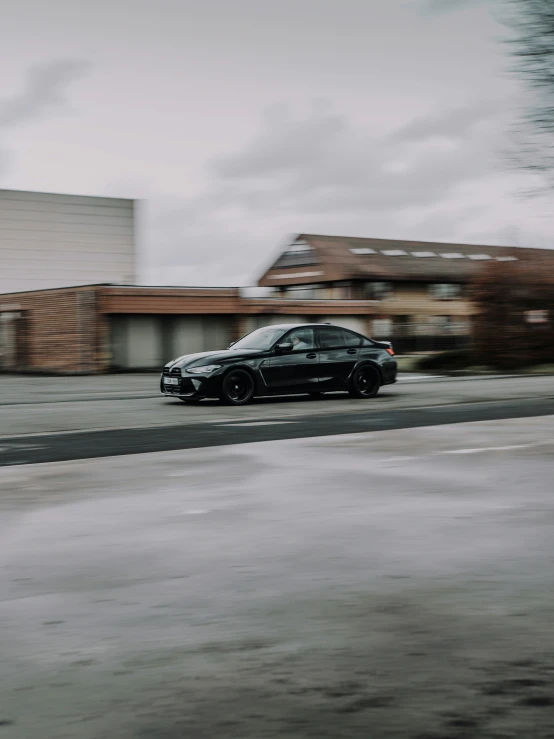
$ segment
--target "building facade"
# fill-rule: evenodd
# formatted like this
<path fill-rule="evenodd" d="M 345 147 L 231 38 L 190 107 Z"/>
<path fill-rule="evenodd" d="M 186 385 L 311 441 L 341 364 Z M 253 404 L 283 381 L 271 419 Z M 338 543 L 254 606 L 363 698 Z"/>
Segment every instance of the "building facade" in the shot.
<path fill-rule="evenodd" d="M 159 369 L 167 361 L 182 354 L 219 349 L 259 326 L 275 323 L 320 322 L 328 321 L 367 333 L 367 301 L 337 300 L 313 300 L 308 307 L 305 301 L 264 298 L 243 298 L 239 289 L 209 288 L 174 288 L 103 285 L 89 285 L 0 295 L 0 368 L 4 371 L 40 372 L 70 374 L 89 374 L 113 371 Z"/>
<path fill-rule="evenodd" d="M 87 374 L 114 371 L 159 369 L 166 361 L 182 354 L 220 349 L 257 327 L 276 323 L 329 322 L 380 339 L 392 340 L 397 353 L 434 351 L 468 345 L 475 311 L 467 289 L 472 278 L 489 260 L 512 261 L 537 256 L 554 267 L 554 251 L 505 247 L 455 245 L 302 235 L 293 238 L 258 282 L 261 287 L 270 288 L 265 297 L 246 297 L 239 288 L 144 287 L 126 284 L 94 284 L 13 291 L 0 294 L 0 370 Z"/>
<path fill-rule="evenodd" d="M 136 282 L 135 263 L 135 204 L 133 200 L 4 190 L 0 190 L 0 294 L 95 283 L 115 283 L 132 284 Z"/>
<path fill-rule="evenodd" d="M 303 300 L 308 308 L 312 301 L 325 300 L 331 304 L 336 300 L 363 301 L 367 318 L 365 323 L 367 332 L 376 338 L 392 339 L 399 351 L 429 351 L 466 346 L 470 338 L 472 321 L 475 310 L 470 298 L 468 287 L 475 274 L 489 261 L 514 261 L 536 257 L 551 258 L 554 269 L 554 250 L 372 239 L 301 234 L 292 239 L 259 281 L 260 286 L 270 288 L 275 300 Z"/>

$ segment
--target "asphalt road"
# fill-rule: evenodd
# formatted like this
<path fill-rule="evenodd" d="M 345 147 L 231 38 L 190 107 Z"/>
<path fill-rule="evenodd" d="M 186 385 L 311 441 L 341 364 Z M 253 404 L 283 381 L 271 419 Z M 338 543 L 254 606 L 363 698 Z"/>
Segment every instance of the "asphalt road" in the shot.
<path fill-rule="evenodd" d="M 256 441 L 319 436 L 486 420 L 540 416 L 554 413 L 554 377 L 484 377 L 457 379 L 405 376 L 395 385 L 382 388 L 379 397 L 368 401 L 353 400 L 342 394 L 332 394 L 317 402 L 305 397 L 261 399 L 244 408 L 225 408 L 211 401 L 193 407 L 158 394 L 156 375 L 115 375 L 98 377 L 47 378 L 0 376 L 0 466 L 225 445 Z"/>
<path fill-rule="evenodd" d="M 226 446 L 35 465 L 7 466 L 0 468 L 0 738 L 10 739 L 369 739 L 551 739 L 554 731 L 554 495 L 554 416 Z"/>

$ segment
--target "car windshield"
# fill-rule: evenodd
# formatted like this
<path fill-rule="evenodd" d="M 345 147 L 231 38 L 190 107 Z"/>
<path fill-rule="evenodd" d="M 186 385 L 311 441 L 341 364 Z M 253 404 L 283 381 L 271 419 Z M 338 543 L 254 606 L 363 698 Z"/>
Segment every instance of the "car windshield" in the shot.
<path fill-rule="evenodd" d="M 241 349 L 263 350 L 268 349 L 286 332 L 281 328 L 266 327 L 254 331 L 238 341 L 231 347 L 233 350 L 238 349 L 243 350 Z"/>

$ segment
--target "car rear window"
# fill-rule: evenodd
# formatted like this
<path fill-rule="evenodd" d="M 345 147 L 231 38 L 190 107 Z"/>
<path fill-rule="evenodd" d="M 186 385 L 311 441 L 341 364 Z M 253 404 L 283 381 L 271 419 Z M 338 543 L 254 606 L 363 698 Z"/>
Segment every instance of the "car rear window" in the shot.
<path fill-rule="evenodd" d="M 353 347 L 360 346 L 361 342 L 361 338 L 349 331 L 336 327 L 320 328 L 320 342 L 321 348 L 348 347 Z"/>

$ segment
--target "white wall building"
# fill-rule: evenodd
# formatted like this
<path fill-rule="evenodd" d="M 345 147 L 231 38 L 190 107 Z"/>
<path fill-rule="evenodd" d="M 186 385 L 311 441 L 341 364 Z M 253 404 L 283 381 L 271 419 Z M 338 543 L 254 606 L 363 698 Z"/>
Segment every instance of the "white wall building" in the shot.
<path fill-rule="evenodd" d="M 102 283 L 133 284 L 136 280 L 134 220 L 135 202 L 131 200 L 6 190 L 0 190 L 0 293 Z"/>

